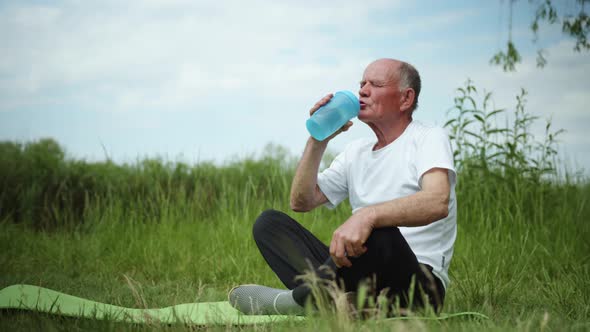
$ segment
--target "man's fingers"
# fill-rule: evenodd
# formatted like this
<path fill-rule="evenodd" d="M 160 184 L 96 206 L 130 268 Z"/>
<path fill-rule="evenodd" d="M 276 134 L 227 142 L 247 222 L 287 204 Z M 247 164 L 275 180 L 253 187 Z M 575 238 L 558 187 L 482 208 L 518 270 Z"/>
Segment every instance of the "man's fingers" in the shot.
<path fill-rule="evenodd" d="M 363 245 L 359 246 L 361 247 L 356 248 L 357 257 L 362 255 L 366 253 L 367 251 L 367 247 Z"/>
<path fill-rule="evenodd" d="M 317 102 L 311 109 L 310 112 L 310 117 L 314 113 L 322 106 L 328 103 L 333 96 L 333 94 L 328 94 Z"/>
<path fill-rule="evenodd" d="M 328 140 L 330 140 L 341 133 L 346 131 L 351 127 L 353 123 L 350 120 L 348 123 L 343 126 L 333 134 L 330 136 L 329 136 Z"/>
<path fill-rule="evenodd" d="M 345 245 L 347 257 L 357 257 L 359 254 L 355 248 L 349 243 L 348 243 Z"/>
<path fill-rule="evenodd" d="M 347 257 L 358 257 L 362 255 L 367 252 L 367 250 L 366 246 L 362 245 L 356 245 L 349 243 L 347 243 L 345 247 L 346 249 L 346 253 L 348 253 Z"/>
<path fill-rule="evenodd" d="M 337 268 L 341 268 L 342 267 L 341 263 L 340 263 L 338 258 L 337 258 L 333 255 L 331 255 L 331 257 L 335 264 Z"/>
<path fill-rule="evenodd" d="M 340 239 L 336 238 L 336 242 L 335 251 L 334 255 L 338 258 L 344 258 L 345 256 L 345 249 L 344 244 Z"/>
<path fill-rule="evenodd" d="M 353 124 L 353 122 L 352 121 L 348 121 L 345 125 L 341 127 L 341 131 L 347 131 Z"/>
<path fill-rule="evenodd" d="M 342 264 L 340 265 L 347 267 L 351 267 L 352 265 L 352 264 L 348 258 L 347 257 L 343 257 L 341 260 Z"/>
<path fill-rule="evenodd" d="M 332 256 L 331 255 L 332 259 L 338 268 L 345 267 L 350 267 L 353 265 L 347 257 L 340 257 Z"/>
<path fill-rule="evenodd" d="M 333 237 L 330 244 L 329 251 L 331 256 L 335 256 L 336 241 L 335 237 Z"/>
<path fill-rule="evenodd" d="M 330 246 L 330 254 L 332 257 L 338 268 L 344 266 L 348 267 L 352 266 L 351 262 L 346 258 L 345 254 L 346 250 L 345 249 L 344 244 L 338 236 L 333 236 Z"/>

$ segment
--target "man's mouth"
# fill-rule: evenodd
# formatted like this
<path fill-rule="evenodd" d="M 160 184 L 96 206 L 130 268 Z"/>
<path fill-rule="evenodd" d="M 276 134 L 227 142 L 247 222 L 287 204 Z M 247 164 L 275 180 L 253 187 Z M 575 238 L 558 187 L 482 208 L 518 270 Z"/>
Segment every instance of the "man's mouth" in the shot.
<path fill-rule="evenodd" d="M 360 102 L 360 108 L 363 109 L 368 105 L 364 102 L 362 101 L 361 101 Z"/>

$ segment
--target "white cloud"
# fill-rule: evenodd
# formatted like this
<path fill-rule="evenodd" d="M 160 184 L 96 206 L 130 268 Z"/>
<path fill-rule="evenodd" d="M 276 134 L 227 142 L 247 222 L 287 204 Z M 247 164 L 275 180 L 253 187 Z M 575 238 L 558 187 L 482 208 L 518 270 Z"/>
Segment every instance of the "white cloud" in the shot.
<path fill-rule="evenodd" d="M 8 50 L 0 56 L 2 78 L 0 84 L 4 91 L 0 110 L 35 104 L 35 100 L 50 89 L 63 89 L 70 99 L 74 93 L 85 95 L 84 89 L 92 90 L 97 86 L 110 86 L 109 93 L 94 104 L 106 109 L 123 111 L 135 107 L 190 107 L 203 97 L 227 95 L 241 89 L 259 94 L 261 89 L 272 98 L 297 98 L 326 86 L 355 89 L 360 71 L 354 64 L 368 64 L 366 56 L 341 49 L 350 41 L 349 48 L 354 49 L 353 41 L 364 38 L 366 34 L 396 36 L 423 27 L 423 19 L 429 22 L 429 29 L 445 26 L 472 14 L 471 10 L 443 13 L 433 17 L 424 17 L 392 27 L 373 20 L 369 14 L 380 11 L 393 11 L 401 5 L 390 1 L 370 1 L 363 3 L 353 1 L 335 2 L 299 1 L 277 2 L 260 0 L 246 4 L 238 1 L 206 2 L 149 0 L 125 3 L 110 1 L 98 3 L 67 1 L 53 7 L 31 6 L 6 7 L 0 14 L 0 39 L 8 41 Z"/>
<path fill-rule="evenodd" d="M 78 89 L 88 83 L 117 85 L 111 100 L 115 109 L 145 105 L 189 106 L 196 98 L 228 92 L 247 86 L 264 86 L 275 94 L 282 94 L 287 91 L 279 87 L 287 79 L 300 84 L 318 76 L 317 59 L 334 54 L 334 48 L 338 41 L 333 39 L 334 32 L 359 34 L 362 26 L 371 25 L 367 15 L 370 6 L 354 2 L 344 5 L 340 4 L 258 1 L 246 4 L 238 1 L 211 2 L 163 1 L 149 1 L 124 4 L 108 3 L 64 2 L 54 8 L 36 6 L 7 7 L 0 13 L 1 29 L 0 36 L 8 45 L 0 58 L 0 69 L 4 77 L 0 82 L 6 94 L 0 104 L 0 108 L 29 103 L 21 96 L 43 94 L 49 88 Z M 280 56 L 282 50 L 292 50 L 296 61 L 287 64 Z M 384 1 L 375 1 L 372 8 L 391 4 Z M 158 86 L 144 87 L 151 82 Z M 291 90 L 302 87 L 294 85 Z"/>
<path fill-rule="evenodd" d="M 87 110 L 139 114 L 146 109 L 163 112 L 191 110 L 196 113 L 216 112 L 227 117 L 239 114 L 241 122 L 256 117 L 247 124 L 265 141 L 278 137 L 281 143 L 295 150 L 302 146 L 305 130 L 299 130 L 296 135 L 277 127 L 277 111 L 285 123 L 303 122 L 308 108 L 326 93 L 342 89 L 356 90 L 358 81 L 365 66 L 376 57 L 400 54 L 413 63 L 412 57 L 420 58 L 416 64 L 425 82 L 418 115 L 439 121 L 444 110 L 451 106 L 453 89 L 470 76 L 477 85 L 494 91 L 496 105 L 513 108 L 515 95 L 522 85 L 530 92 L 527 109 L 542 117 L 553 116 L 555 127 L 569 129 L 563 140 L 570 142 L 589 142 L 582 125 L 590 122 L 586 106 L 588 101 L 590 62 L 587 54 L 573 54 L 570 42 L 547 48 L 549 63 L 543 71 L 535 68 L 534 57 L 526 58 L 516 74 L 507 74 L 487 64 L 488 58 L 457 64 L 445 57 L 451 48 L 469 48 L 477 39 L 493 45 L 491 34 L 478 36 L 467 31 L 460 31 L 463 40 L 451 35 L 438 38 L 437 31 L 451 29 L 465 20 L 485 15 L 477 9 L 451 10 L 432 14 L 423 8 L 412 11 L 401 1 L 284 1 L 256 0 L 251 2 L 233 1 L 145 0 L 132 2 L 110 1 L 95 2 L 65 1 L 52 5 L 11 4 L 0 6 L 0 105 L 0 111 L 16 111 L 27 107 L 66 106 L 82 111 Z M 158 117 L 154 116 L 140 126 L 152 129 L 158 129 Z M 349 136 L 367 134 L 367 130 L 356 128 Z M 141 122 L 123 115 L 119 120 L 136 124 Z M 345 140 L 341 139 L 333 145 L 337 151 Z"/>

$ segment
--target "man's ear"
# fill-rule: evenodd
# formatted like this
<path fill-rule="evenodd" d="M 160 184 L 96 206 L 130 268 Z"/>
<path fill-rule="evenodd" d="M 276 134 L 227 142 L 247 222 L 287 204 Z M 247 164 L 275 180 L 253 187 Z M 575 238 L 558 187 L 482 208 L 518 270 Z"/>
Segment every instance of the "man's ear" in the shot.
<path fill-rule="evenodd" d="M 400 111 L 405 112 L 411 110 L 411 108 L 414 102 L 415 96 L 415 91 L 411 88 L 406 88 L 402 94 L 401 99 Z"/>

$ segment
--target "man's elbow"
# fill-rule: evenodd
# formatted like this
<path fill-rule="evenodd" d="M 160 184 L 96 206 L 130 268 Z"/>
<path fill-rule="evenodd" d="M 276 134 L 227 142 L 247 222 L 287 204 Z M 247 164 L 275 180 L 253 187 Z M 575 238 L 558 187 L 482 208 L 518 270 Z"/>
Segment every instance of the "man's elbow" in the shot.
<path fill-rule="evenodd" d="M 437 220 L 438 220 L 446 218 L 449 214 L 449 196 L 447 195 L 441 195 L 438 200 L 437 204 Z"/>
<path fill-rule="evenodd" d="M 441 209 L 438 220 L 446 218 L 449 214 L 449 212 L 448 205 L 442 208 Z"/>
<path fill-rule="evenodd" d="M 295 212 L 307 212 L 311 210 L 310 206 L 304 201 L 300 199 L 294 198 L 296 197 L 291 197 L 290 202 L 290 208 Z"/>

